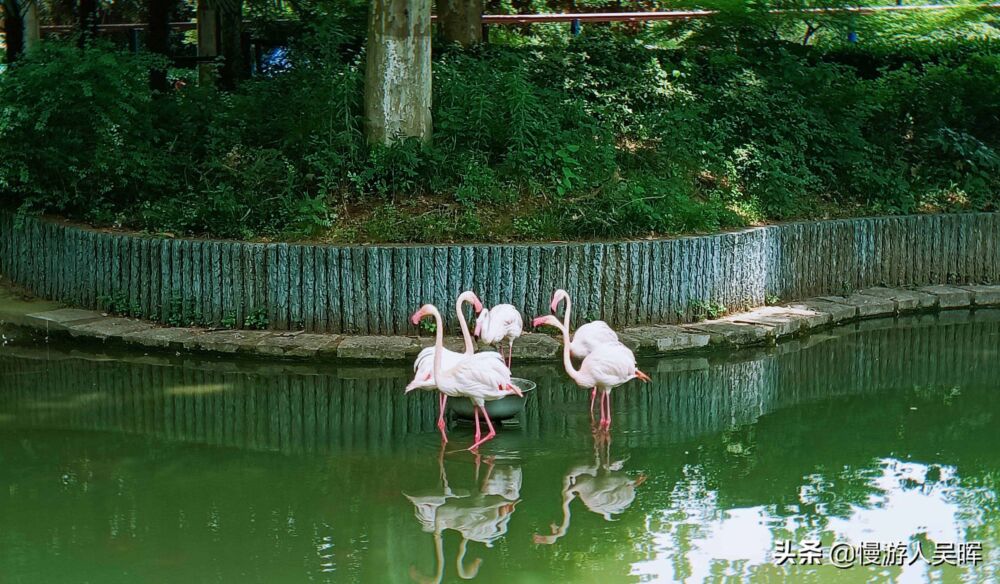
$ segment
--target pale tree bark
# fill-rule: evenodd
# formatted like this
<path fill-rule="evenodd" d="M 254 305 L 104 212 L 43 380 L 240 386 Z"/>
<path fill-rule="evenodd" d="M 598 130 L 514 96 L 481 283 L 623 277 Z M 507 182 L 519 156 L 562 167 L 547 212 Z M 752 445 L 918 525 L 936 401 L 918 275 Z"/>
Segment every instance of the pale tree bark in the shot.
<path fill-rule="evenodd" d="M 482 43 L 482 22 L 483 0 L 436 0 L 435 5 L 438 25 L 441 37 L 446 43 L 456 43 L 465 48 Z"/>
<path fill-rule="evenodd" d="M 373 0 L 370 13 L 366 55 L 365 102 L 365 126 L 368 142 L 388 144 L 398 139 L 411 137 L 426 141 L 430 139 L 432 131 L 431 104 L 432 85 L 431 70 L 431 0 Z"/>
<path fill-rule="evenodd" d="M 30 50 L 37 46 L 41 39 L 39 15 L 38 12 L 38 0 L 33 0 L 27 5 L 24 17 L 24 34 L 23 45 L 25 50 Z"/>
<path fill-rule="evenodd" d="M 218 29 L 217 10 L 206 0 L 198 0 L 197 7 L 197 52 L 199 58 L 216 58 L 218 54 Z M 199 63 L 199 85 L 213 85 L 215 81 L 215 63 Z"/>

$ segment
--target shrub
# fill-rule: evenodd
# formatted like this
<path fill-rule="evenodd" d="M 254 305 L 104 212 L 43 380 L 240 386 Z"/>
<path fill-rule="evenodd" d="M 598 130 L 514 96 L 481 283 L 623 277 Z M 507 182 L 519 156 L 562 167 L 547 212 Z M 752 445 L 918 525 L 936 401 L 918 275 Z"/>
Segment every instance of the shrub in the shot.
<path fill-rule="evenodd" d="M 0 141 L 6 148 L 0 163 L 0 189 L 12 195 L 26 208 L 64 213 L 96 221 L 108 221 L 134 200 L 153 196 L 169 182 L 164 135 L 153 126 L 154 97 L 148 88 L 148 69 L 164 64 L 150 55 L 134 55 L 100 44 L 84 52 L 67 43 L 44 43 L 38 51 L 33 51 L 0 77 Z"/>
<path fill-rule="evenodd" d="M 287 67 L 257 77 L 230 94 L 191 85 L 159 96 L 147 90 L 146 71 L 160 61 L 98 44 L 84 51 L 53 41 L 0 77 L 0 139 L 13 146 L 0 161 L 0 190 L 20 207 L 148 230 L 238 238 L 315 237 L 333 241 L 442 241 L 635 237 L 710 230 L 790 218 L 950 209 L 994 209 L 1000 186 L 1000 61 L 988 40 L 919 45 L 882 43 L 844 48 L 825 35 L 843 23 L 829 21 L 809 47 L 789 40 L 802 33 L 794 18 L 774 24 L 756 8 L 748 11 L 732 3 L 722 22 L 743 23 L 729 29 L 694 23 L 651 28 L 645 33 L 589 27 L 579 37 L 519 37 L 519 42 L 464 51 L 446 48 L 434 54 L 434 141 L 368 146 L 362 135 L 362 59 L 357 32 L 337 29 L 338 14 L 322 14 L 292 42 Z"/>

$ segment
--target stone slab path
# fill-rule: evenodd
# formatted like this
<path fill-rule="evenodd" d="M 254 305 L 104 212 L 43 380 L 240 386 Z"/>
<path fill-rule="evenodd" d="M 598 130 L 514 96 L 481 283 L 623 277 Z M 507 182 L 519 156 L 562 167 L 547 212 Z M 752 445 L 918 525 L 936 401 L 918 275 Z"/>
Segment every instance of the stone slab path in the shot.
<path fill-rule="evenodd" d="M 352 336 L 298 332 L 208 329 L 164 327 L 145 321 L 74 308 L 61 308 L 51 302 L 24 300 L 5 292 L 0 294 L 0 321 L 42 332 L 86 340 L 168 350 L 300 359 L 337 360 L 360 362 L 402 361 L 412 359 L 422 348 L 430 345 L 434 339 L 399 336 Z M 824 296 L 796 301 L 780 306 L 769 306 L 687 325 L 648 325 L 619 330 L 621 341 L 640 355 L 671 355 L 721 348 L 736 348 L 774 344 L 819 329 L 865 319 L 910 313 L 1000 306 L 1000 285 L 937 285 L 914 288 L 873 288 L 860 290 L 847 296 Z M 561 341 L 543 333 L 526 333 L 514 344 L 514 358 L 533 361 L 556 360 L 561 357 Z M 450 338 L 445 342 L 450 348 L 461 350 L 461 340 Z"/>

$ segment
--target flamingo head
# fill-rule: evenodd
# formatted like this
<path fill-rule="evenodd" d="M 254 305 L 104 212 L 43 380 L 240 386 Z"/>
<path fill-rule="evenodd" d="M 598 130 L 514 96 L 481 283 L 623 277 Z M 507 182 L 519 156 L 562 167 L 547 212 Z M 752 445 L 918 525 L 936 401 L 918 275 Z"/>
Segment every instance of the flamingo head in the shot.
<path fill-rule="evenodd" d="M 431 304 L 425 304 L 417 311 L 411 316 L 411 322 L 416 325 L 424 318 L 429 315 L 431 315 L 434 308 Z"/>
<path fill-rule="evenodd" d="M 458 302 L 459 304 L 467 302 L 472 304 L 475 312 L 477 314 L 483 310 L 483 305 L 481 301 L 473 291 L 467 290 L 462 293 L 458 298 Z"/>
<path fill-rule="evenodd" d="M 551 312 L 555 313 L 560 303 L 561 302 L 569 297 L 568 293 L 564 289 L 559 289 L 554 292 L 550 306 Z"/>
<path fill-rule="evenodd" d="M 561 327 L 561 323 L 559 321 L 555 316 L 549 315 L 537 317 L 533 320 L 532 326 L 537 328 L 538 327 L 547 325 L 557 327 L 557 328 Z"/>

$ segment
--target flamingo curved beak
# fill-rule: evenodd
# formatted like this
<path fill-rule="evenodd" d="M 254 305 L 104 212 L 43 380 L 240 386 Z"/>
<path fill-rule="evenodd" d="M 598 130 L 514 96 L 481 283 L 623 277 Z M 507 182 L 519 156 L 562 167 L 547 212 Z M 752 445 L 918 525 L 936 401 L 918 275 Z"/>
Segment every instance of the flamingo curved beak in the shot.
<path fill-rule="evenodd" d="M 421 319 L 427 314 L 423 307 L 417 311 L 411 316 L 411 321 L 413 325 L 418 325 Z"/>
<path fill-rule="evenodd" d="M 523 397 L 523 393 L 521 389 L 515 385 L 511 383 L 507 385 L 507 389 L 512 392 L 516 395 L 520 397 Z"/>
<path fill-rule="evenodd" d="M 648 375 L 641 371 L 637 369 L 636 372 L 636 378 L 637 378 L 644 382 L 649 382 L 652 380 L 651 379 Z"/>
<path fill-rule="evenodd" d="M 547 324 L 549 316 L 541 316 L 535 318 L 532 322 L 532 326 L 537 328 L 538 327 Z"/>

